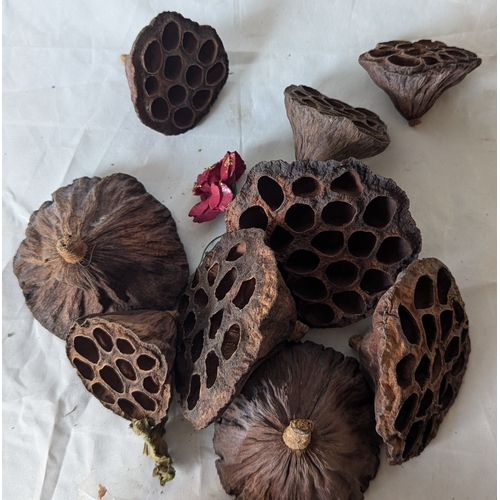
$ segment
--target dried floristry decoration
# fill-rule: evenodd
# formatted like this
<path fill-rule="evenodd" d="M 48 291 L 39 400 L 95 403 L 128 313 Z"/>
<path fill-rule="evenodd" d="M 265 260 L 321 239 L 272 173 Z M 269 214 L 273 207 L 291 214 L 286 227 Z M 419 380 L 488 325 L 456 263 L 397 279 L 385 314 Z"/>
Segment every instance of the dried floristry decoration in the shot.
<path fill-rule="evenodd" d="M 183 133 L 195 126 L 209 111 L 227 80 L 228 74 L 228 58 L 222 42 L 214 28 L 196 23 L 175 12 L 163 12 L 156 17 L 139 33 L 125 61 L 126 73 L 133 103 L 137 114 L 142 123 L 151 128 L 166 135 L 175 135 Z"/>
<path fill-rule="evenodd" d="M 181 398 L 181 406 L 184 416 L 198 429 L 204 428 L 217 419 L 238 393 L 252 371 L 274 348 L 290 335 L 297 339 L 306 332 L 297 324 L 295 304 L 279 272 L 272 250 L 264 244 L 264 232 L 259 229 L 248 229 L 223 235 L 221 239 L 205 257 L 202 263 L 189 279 L 187 288 L 179 303 L 179 321 L 182 337 L 179 346 L 176 364 L 176 386 Z"/>
<path fill-rule="evenodd" d="M 374 174 L 366 165 L 352 158 L 339 163 L 333 160 L 327 162 L 297 161 L 289 164 L 281 160 L 260 163 L 251 169 L 240 192 L 226 210 L 226 225 L 228 231 L 256 226 L 266 231 L 266 241 L 275 252 L 281 271 L 296 301 L 299 319 L 310 326 L 323 328 L 344 326 L 355 322 L 371 314 L 380 297 L 394 282 L 398 273 L 418 256 L 421 246 L 421 236 L 409 211 L 409 201 L 403 190 L 391 179 Z"/>
<path fill-rule="evenodd" d="M 224 210 L 232 200 L 235 189 L 235 182 L 239 179 L 246 169 L 246 165 L 240 155 L 236 152 L 229 152 L 229 150 L 223 158 L 203 171 L 197 178 L 192 191 L 194 195 L 200 196 L 201 201 L 193 206 L 188 215 L 192 217 L 194 222 L 204 222 L 212 220 Z"/>
<path fill-rule="evenodd" d="M 398 277 L 394 285 L 382 296 L 373 316 L 372 329 L 363 339 L 353 338 L 351 344 L 359 349 L 360 361 L 375 389 L 375 412 L 378 432 L 387 445 L 387 459 L 390 464 L 399 464 L 421 453 L 435 436 L 444 417 L 455 400 L 462 382 L 470 351 L 469 323 L 459 290 L 448 268 L 437 259 L 427 258 L 412 263 Z"/>
<path fill-rule="evenodd" d="M 481 59 L 475 54 L 467 50 L 447 45 L 439 41 L 424 40 L 415 42 L 403 41 L 393 41 L 380 43 L 373 49 L 359 56 L 359 63 L 368 72 L 374 83 L 385 91 L 397 109 L 408 121 L 411 127 L 421 122 L 420 118 L 429 110 L 444 91 L 462 81 L 466 75 L 478 67 L 481 63 Z"/>
<path fill-rule="evenodd" d="M 146 191 L 138 180 L 129 175 L 118 173 L 106 177 L 80 178 L 55 192 L 52 201 L 47 201 L 31 216 L 26 232 L 26 238 L 21 244 L 14 258 L 14 269 L 28 306 L 36 319 L 48 330 L 64 339 L 76 319 L 91 314 L 139 309 L 167 310 L 173 308 L 186 283 L 189 272 L 186 256 L 170 211 Z"/>
<path fill-rule="evenodd" d="M 235 495 L 238 500 L 271 500 L 282 498 L 289 500 L 313 499 L 318 500 L 361 500 L 370 480 L 375 477 L 379 463 L 379 440 L 374 427 L 373 395 L 355 359 L 309 341 L 302 344 L 291 343 L 259 367 L 251 376 L 242 390 L 215 425 L 214 446 L 217 456 L 216 467 L 223 487 L 228 494 Z"/>
<path fill-rule="evenodd" d="M 299 86 L 291 85 L 285 89 L 285 108 L 292 130 L 295 147 L 295 160 L 313 160 L 324 161 L 332 159 L 339 161 L 352 157 L 361 159 L 377 155 L 386 149 L 390 142 L 386 126 L 376 114 L 364 108 L 355 108 L 343 102 L 327 97 L 314 89 L 303 85 Z"/>
<path fill-rule="evenodd" d="M 152 474 L 159 477 L 161 485 L 174 478 L 175 474 L 167 446 L 162 437 L 165 432 L 164 425 L 166 423 L 173 389 L 172 382 L 176 345 L 177 329 L 174 312 L 164 311 L 140 310 L 142 311 L 129 311 L 117 314 L 98 314 L 79 319 L 72 327 L 66 339 L 66 349 L 67 355 L 86 388 L 107 408 L 132 422 L 131 427 L 134 432 L 144 438 L 144 453 L 151 457 L 156 464 Z"/>

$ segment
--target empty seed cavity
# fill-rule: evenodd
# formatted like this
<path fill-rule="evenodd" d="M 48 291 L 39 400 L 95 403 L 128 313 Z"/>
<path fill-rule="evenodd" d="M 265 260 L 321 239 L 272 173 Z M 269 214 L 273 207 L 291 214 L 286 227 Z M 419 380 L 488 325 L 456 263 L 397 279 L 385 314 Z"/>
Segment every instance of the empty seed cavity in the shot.
<path fill-rule="evenodd" d="M 397 66 L 404 67 L 414 67 L 419 65 L 420 63 L 419 59 L 414 57 L 407 57 L 400 55 L 390 55 L 387 60 L 391 63 Z"/>
<path fill-rule="evenodd" d="M 191 360 L 193 364 L 198 360 L 202 352 L 204 343 L 203 332 L 203 330 L 200 330 L 194 337 L 191 346 L 190 355 L 191 353 Z"/>
<path fill-rule="evenodd" d="M 285 250 L 290 244 L 293 241 L 294 237 L 291 233 L 282 227 L 278 225 L 274 230 L 270 238 L 269 243 L 269 247 L 276 252 L 280 252 Z"/>
<path fill-rule="evenodd" d="M 160 44 L 157 40 L 153 40 L 148 46 L 144 53 L 144 66 L 149 73 L 156 73 L 160 69 L 162 61 L 163 53 Z"/>
<path fill-rule="evenodd" d="M 237 269 L 233 267 L 227 272 L 221 280 L 215 291 L 215 295 L 218 300 L 222 300 L 227 294 L 231 289 L 237 277 Z"/>
<path fill-rule="evenodd" d="M 440 268 L 437 274 L 437 287 L 438 299 L 440 303 L 444 305 L 448 303 L 448 295 L 451 285 L 452 281 L 450 273 L 444 268 Z"/>
<path fill-rule="evenodd" d="M 437 328 L 436 321 L 434 315 L 430 314 L 424 314 L 421 319 L 422 321 L 422 325 L 424 329 L 426 339 L 426 343 L 429 350 L 431 350 L 436 338 L 437 334 Z"/>
<path fill-rule="evenodd" d="M 199 399 L 200 395 L 201 382 L 199 374 L 194 374 L 191 378 L 190 387 L 190 391 L 187 399 L 188 409 L 193 410 L 197 403 Z"/>
<path fill-rule="evenodd" d="M 297 232 L 303 232 L 313 227 L 315 220 L 315 215 L 313 209 L 308 205 L 296 203 L 291 206 L 287 211 L 285 215 L 285 221 L 288 226 L 293 230 Z"/>
<path fill-rule="evenodd" d="M 421 400 L 417 414 L 417 417 L 420 417 L 426 414 L 426 412 L 432 403 L 433 399 L 433 392 L 431 389 L 427 389 L 424 395 Z"/>
<path fill-rule="evenodd" d="M 153 118 L 159 121 L 163 121 L 167 119 L 169 115 L 169 107 L 167 101 L 161 97 L 156 97 L 151 104 L 151 114 Z"/>
<path fill-rule="evenodd" d="M 384 272 L 376 269 L 369 269 L 364 274 L 360 284 L 361 289 L 365 291 L 370 294 L 376 293 L 387 290 L 393 284 L 393 280 L 391 276 Z"/>
<path fill-rule="evenodd" d="M 205 90 L 200 90 L 195 93 L 192 99 L 192 103 L 194 108 L 198 111 L 203 109 L 210 103 L 212 96 L 212 91 L 204 89 Z"/>
<path fill-rule="evenodd" d="M 74 358 L 72 361 L 80 375 L 87 380 L 91 380 L 94 379 L 94 371 L 92 367 L 88 364 L 77 358 Z"/>
<path fill-rule="evenodd" d="M 199 288 L 194 295 L 194 302 L 198 307 L 203 308 L 208 304 L 209 299 L 207 294 L 203 288 Z"/>
<path fill-rule="evenodd" d="M 398 315 L 399 315 L 402 332 L 408 341 L 412 344 L 416 345 L 420 343 L 420 331 L 417 325 L 413 316 L 405 306 L 400 305 L 398 309 Z"/>
<path fill-rule="evenodd" d="M 129 400 L 124 398 L 118 399 L 118 404 L 122 411 L 132 419 L 142 419 L 145 415 L 143 410 Z"/>
<path fill-rule="evenodd" d="M 217 378 L 219 363 L 219 359 L 214 351 L 210 351 L 207 356 L 205 360 L 206 376 L 207 376 L 206 381 L 206 386 L 209 390 L 214 384 Z"/>
<path fill-rule="evenodd" d="M 190 65 L 186 72 L 186 82 L 188 86 L 194 89 L 199 87 L 201 85 L 203 78 L 203 72 L 202 68 L 197 65 Z"/>
<path fill-rule="evenodd" d="M 257 186 L 258 191 L 264 202 L 268 205 L 270 209 L 274 211 L 279 208 L 282 204 L 284 199 L 284 195 L 283 191 L 281 187 L 275 180 L 268 176 L 261 176 L 258 181 Z"/>
<path fill-rule="evenodd" d="M 182 60 L 180 56 L 176 55 L 173 55 L 166 58 L 164 69 L 164 76 L 169 80 L 174 80 L 178 79 L 181 73 L 182 69 Z"/>
<path fill-rule="evenodd" d="M 194 122 L 195 118 L 195 114 L 189 107 L 184 107 L 177 110 L 174 114 L 174 121 L 176 125 L 180 128 L 187 128 L 192 126 Z"/>
<path fill-rule="evenodd" d="M 94 341 L 87 337 L 81 336 L 76 336 L 74 340 L 74 347 L 77 353 L 89 361 L 93 363 L 97 363 L 100 357 L 98 349 Z"/>
<path fill-rule="evenodd" d="M 332 294 L 332 300 L 334 304 L 346 314 L 362 314 L 364 311 L 366 306 L 363 299 L 357 292 L 353 291 L 347 291 L 343 292 L 337 293 Z"/>
<path fill-rule="evenodd" d="M 358 274 L 358 270 L 357 266 L 350 262 L 351 261 L 341 260 L 342 261 L 335 262 L 329 265 L 326 269 L 326 275 L 329 281 L 334 285 L 340 287 L 345 287 L 351 285 L 357 278 Z"/>
<path fill-rule="evenodd" d="M 119 393 L 123 393 L 124 389 L 123 383 L 120 377 L 116 371 L 111 366 L 105 365 L 99 372 L 99 374 L 106 384 L 114 390 Z"/>
<path fill-rule="evenodd" d="M 168 99 L 172 106 L 176 106 L 184 102 L 186 98 L 186 91 L 183 86 L 179 85 L 175 85 L 169 89 L 168 94 Z"/>
<path fill-rule="evenodd" d="M 186 317 L 183 322 L 183 326 L 184 332 L 185 334 L 189 334 L 193 329 L 196 323 L 196 317 L 194 312 L 190 311 Z"/>
<path fill-rule="evenodd" d="M 154 76 L 149 76 L 145 81 L 145 89 L 146 93 L 150 96 L 153 96 L 157 94 L 159 88 L 159 84 L 158 79 Z"/>
<path fill-rule="evenodd" d="M 429 380 L 430 376 L 430 361 L 427 355 L 424 355 L 421 360 L 415 372 L 415 379 L 421 388 L 425 386 Z"/>
<path fill-rule="evenodd" d="M 160 386 L 150 375 L 143 380 L 143 386 L 145 390 L 152 394 L 154 394 L 158 393 L 160 389 Z"/>
<path fill-rule="evenodd" d="M 316 278 L 312 277 L 305 277 L 299 279 L 293 283 L 292 290 L 297 296 L 306 300 L 319 300 L 323 299 L 327 297 L 327 290 L 325 286 L 322 281 Z"/>
<path fill-rule="evenodd" d="M 286 263 L 288 269 L 298 273 L 308 273 L 314 271 L 318 267 L 320 260 L 318 256 L 314 253 L 310 251 L 306 250 L 297 250 L 291 254 Z"/>
<path fill-rule="evenodd" d="M 208 71 L 206 75 L 206 83 L 211 86 L 220 83 L 223 79 L 226 74 L 226 68 L 222 62 L 218 62 L 211 67 Z"/>
<path fill-rule="evenodd" d="M 416 359 L 412 354 L 408 354 L 400 360 L 396 368 L 396 373 L 398 385 L 404 390 L 408 388 L 413 382 L 413 373 L 415 366 Z"/>
<path fill-rule="evenodd" d="M 187 54 L 191 54 L 193 53 L 197 50 L 198 46 L 198 41 L 194 34 L 188 31 L 186 31 L 183 36 L 182 41 L 182 45 L 184 50 Z"/>
<path fill-rule="evenodd" d="M 242 282 L 238 291 L 234 299 L 233 300 L 233 304 L 240 309 L 242 309 L 247 305 L 251 298 L 255 290 L 256 282 L 255 277 L 250 279 Z"/>
<path fill-rule="evenodd" d="M 240 339 L 241 334 L 240 330 L 240 326 L 238 324 L 234 324 L 225 332 L 223 341 L 221 347 L 221 353 L 223 357 L 226 361 L 230 359 L 235 352 L 238 346 Z"/>
<path fill-rule="evenodd" d="M 210 319 L 209 336 L 210 339 L 214 339 L 216 335 L 216 334 L 220 327 L 222 322 L 224 311 L 224 309 L 220 309 L 220 310 L 213 315 L 212 315 Z M 202 343 L 203 341 L 203 336 L 202 338 Z"/>
<path fill-rule="evenodd" d="M 267 228 L 268 220 L 267 215 L 265 211 L 261 206 L 256 205 L 249 208 L 242 213 L 239 219 L 239 227 L 242 229 L 256 227 L 264 230 Z"/>
<path fill-rule="evenodd" d="M 338 226 L 342 226 L 350 223 L 354 217 L 356 211 L 354 207 L 348 203 L 343 202 L 339 201 L 334 201 L 326 205 L 322 211 L 322 219 L 328 224 Z"/>
<path fill-rule="evenodd" d="M 297 196 L 304 197 L 308 197 L 316 195 L 320 187 L 318 181 L 312 177 L 308 177 L 304 176 L 294 181 L 292 185 L 292 189 L 293 193 Z"/>
<path fill-rule="evenodd" d="M 180 29 L 179 25 L 175 22 L 171 21 L 164 27 L 162 35 L 162 44 L 165 50 L 171 51 L 177 48 L 179 44 L 180 40 Z"/>
<path fill-rule="evenodd" d="M 115 398 L 112 392 L 100 383 L 96 381 L 91 387 L 91 391 L 99 400 L 109 404 L 114 404 Z"/>
<path fill-rule="evenodd" d="M 343 174 L 334 180 L 331 184 L 331 190 L 339 193 L 348 195 L 353 196 L 359 196 L 362 192 L 362 188 L 359 179 L 356 174 L 350 171 L 348 171 Z"/>
<path fill-rule="evenodd" d="M 211 266 L 207 273 L 207 281 L 209 285 L 209 286 L 213 286 L 214 283 L 217 277 L 219 269 L 219 265 L 220 264 L 216 263 L 212 266 Z"/>
<path fill-rule="evenodd" d="M 156 359 L 148 355 L 144 354 L 141 354 L 137 359 L 137 365 L 141 370 L 145 371 L 149 371 L 153 369 L 155 367 L 156 363 Z"/>
<path fill-rule="evenodd" d="M 364 222 L 371 227 L 380 228 L 387 226 L 391 222 L 397 206 L 395 201 L 393 199 L 386 196 L 378 196 L 370 201 L 365 210 L 363 217 Z"/>
<path fill-rule="evenodd" d="M 379 261 L 384 264 L 393 264 L 399 262 L 409 256 L 411 252 L 411 248 L 408 242 L 404 239 L 400 237 L 389 237 L 384 240 L 380 246 L 376 256 Z"/>
<path fill-rule="evenodd" d="M 150 412 L 155 411 L 156 407 L 156 404 L 152 398 L 140 391 L 134 391 L 133 393 L 132 391 L 132 396 L 139 405 L 145 410 Z"/>
<path fill-rule="evenodd" d="M 395 428 L 400 432 L 404 431 L 412 420 L 414 415 L 418 398 L 416 394 L 412 393 L 406 400 L 403 404 L 397 417 L 395 421 Z"/>
<path fill-rule="evenodd" d="M 465 318 L 465 313 L 463 308 L 457 301 L 453 301 L 452 305 L 455 313 L 455 322 L 457 323 L 458 327 L 461 325 Z"/>
<path fill-rule="evenodd" d="M 444 355 L 445 363 L 449 363 L 450 362 L 458 355 L 459 351 L 459 338 L 455 335 L 450 341 L 445 351 Z"/>
<path fill-rule="evenodd" d="M 247 248 L 247 243 L 243 241 L 233 246 L 229 252 L 226 258 L 226 261 L 231 261 L 229 262 L 235 261 L 242 257 L 245 253 Z"/>
<path fill-rule="evenodd" d="M 301 311 L 303 318 L 310 324 L 314 326 L 321 327 L 327 326 L 333 322 L 335 318 L 335 314 L 332 308 L 326 304 L 323 304 L 308 304 L 303 307 Z"/>
<path fill-rule="evenodd" d="M 441 340 L 444 342 L 448 337 L 451 331 L 453 323 L 453 312 L 450 310 L 445 310 L 441 312 L 440 316 L 441 336 Z"/>
<path fill-rule="evenodd" d="M 110 352 L 113 348 L 114 345 L 111 336 L 104 330 L 100 328 L 94 328 L 93 332 L 92 333 L 94 337 L 97 341 L 98 343 L 105 351 Z"/>
<path fill-rule="evenodd" d="M 119 370 L 122 374 L 122 375 L 128 379 L 133 381 L 137 379 L 136 373 L 134 368 L 131 363 L 124 359 L 120 358 L 116 360 L 116 365 Z"/>
<path fill-rule="evenodd" d="M 201 47 L 198 54 L 198 58 L 201 63 L 207 65 L 212 63 L 215 59 L 217 52 L 217 46 L 214 40 L 210 39 L 204 42 Z"/>
<path fill-rule="evenodd" d="M 405 445 L 403 453 L 403 458 L 407 457 L 416 447 L 422 434 L 423 425 L 423 421 L 417 419 L 412 425 L 410 429 L 406 438 Z"/>
<path fill-rule="evenodd" d="M 377 239 L 373 233 L 364 231 L 358 231 L 351 234 L 348 241 L 348 247 L 349 253 L 355 257 L 368 257 L 371 253 L 376 245 Z"/>
<path fill-rule="evenodd" d="M 135 349 L 129 341 L 125 339 L 121 338 L 118 338 L 116 342 L 117 347 L 119 351 L 123 354 L 133 354 L 135 351 Z"/>
<path fill-rule="evenodd" d="M 344 243 L 344 238 L 343 233 L 337 231 L 325 231 L 316 235 L 311 241 L 311 245 L 320 252 L 324 254 L 332 256 L 336 254 L 342 250 Z"/>
<path fill-rule="evenodd" d="M 424 309 L 428 308 L 432 306 L 434 302 L 434 285 L 432 279 L 428 275 L 424 275 L 419 278 L 417 283 L 415 287 L 414 296 L 414 305 L 416 309 Z"/>

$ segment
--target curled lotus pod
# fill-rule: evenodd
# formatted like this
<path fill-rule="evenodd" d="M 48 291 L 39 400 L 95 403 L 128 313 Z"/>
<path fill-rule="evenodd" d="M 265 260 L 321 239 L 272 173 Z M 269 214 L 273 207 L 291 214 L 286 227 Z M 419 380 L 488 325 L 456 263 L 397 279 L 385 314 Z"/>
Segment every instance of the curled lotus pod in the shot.
<path fill-rule="evenodd" d="M 285 105 L 287 116 L 291 125 L 295 147 L 295 160 L 313 160 L 324 161 L 332 159 L 339 161 L 352 157 L 360 159 L 377 155 L 386 149 L 390 142 L 386 126 L 376 114 L 364 108 L 355 108 L 345 103 L 325 96 L 316 90 L 303 85 L 299 86 L 291 85 L 285 89 Z"/>
<path fill-rule="evenodd" d="M 173 389 L 172 380 L 176 346 L 177 327 L 173 313 L 166 311 L 140 310 L 117 313 L 92 315 L 78 320 L 71 329 L 66 339 L 66 349 L 67 355 L 86 388 L 107 408 L 129 420 L 139 420 L 146 419 L 153 425 L 157 425 L 166 419 Z"/>
<path fill-rule="evenodd" d="M 240 393 L 215 425 L 214 446 L 217 456 L 216 467 L 224 490 L 239 500 L 274 500 L 280 498 L 291 500 L 360 500 L 377 472 L 379 461 L 379 438 L 374 429 L 373 395 L 355 359 L 307 340 L 303 345 L 291 343 L 259 367 L 252 375 Z"/>
<path fill-rule="evenodd" d="M 125 61 L 126 75 L 131 92 L 131 96 L 137 115 L 143 124 L 165 135 L 175 135 L 183 133 L 192 128 L 208 113 L 228 78 L 228 58 L 222 42 L 214 28 L 196 23 L 175 12 L 163 12 L 156 17 L 139 33 Z"/>
<path fill-rule="evenodd" d="M 444 417 L 455 400 L 462 382 L 470 351 L 469 326 L 464 304 L 457 286 L 448 268 L 436 258 L 426 258 L 412 263 L 398 277 L 397 281 L 381 298 L 373 315 L 372 329 L 358 345 L 361 364 L 372 382 L 375 392 L 375 412 L 378 432 L 387 445 L 387 459 L 390 464 L 399 464 L 419 454 L 435 436 Z"/>
<path fill-rule="evenodd" d="M 359 56 L 359 63 L 369 74 L 375 84 L 385 91 L 400 114 L 408 120 L 410 127 L 420 123 L 420 118 L 431 108 L 442 93 L 449 88 L 461 82 L 466 75 L 478 67 L 481 63 L 481 59 L 475 54 L 464 49 L 446 45 L 440 41 L 420 40 L 416 42 L 402 41 L 393 41 L 380 43 L 373 49 Z"/>
<path fill-rule="evenodd" d="M 76 319 L 91 314 L 139 309 L 167 310 L 173 308 L 186 283 L 189 272 L 186 256 L 170 211 L 146 191 L 138 180 L 129 175 L 118 173 L 102 178 L 82 177 L 55 192 L 52 201 L 47 201 L 31 216 L 24 239 L 14 258 L 14 270 L 28 305 L 34 317 L 49 331 L 64 339 Z"/>
<path fill-rule="evenodd" d="M 354 159 L 338 162 L 331 160 L 326 162 L 298 161 L 289 164 L 281 160 L 260 163 L 251 169 L 240 192 L 226 210 L 225 220 L 228 231 L 256 226 L 266 231 L 266 242 L 274 251 L 284 277 L 296 301 L 299 319 L 310 326 L 321 328 L 345 326 L 364 318 L 372 313 L 379 298 L 394 282 L 399 272 L 417 257 L 421 247 L 421 235 L 409 211 L 409 201 L 403 190 L 391 179 L 374 174 L 366 165 Z"/>
<path fill-rule="evenodd" d="M 272 250 L 264 244 L 264 232 L 259 229 L 248 229 L 223 235 L 221 239 L 205 257 L 202 263 L 189 279 L 187 288 L 179 303 L 179 321 L 181 336 L 178 349 L 176 386 L 181 398 L 181 408 L 186 418 L 198 429 L 204 428 L 218 418 L 238 393 L 252 371 L 276 346 L 289 336 L 300 331 L 300 324 L 296 331 L 296 311 L 294 302 L 279 272 Z"/>

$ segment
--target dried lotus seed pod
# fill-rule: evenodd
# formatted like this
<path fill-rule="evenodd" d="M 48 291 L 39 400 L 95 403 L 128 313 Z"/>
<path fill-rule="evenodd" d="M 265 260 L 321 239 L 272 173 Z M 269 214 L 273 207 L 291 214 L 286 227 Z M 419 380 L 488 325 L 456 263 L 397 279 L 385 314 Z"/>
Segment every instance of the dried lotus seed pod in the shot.
<path fill-rule="evenodd" d="M 264 244 L 264 232 L 259 229 L 248 229 L 224 235 L 221 239 L 205 257 L 202 263 L 189 279 L 187 288 L 179 303 L 179 323 L 182 336 L 178 349 L 176 387 L 181 396 L 181 408 L 186 418 L 198 429 L 204 428 L 218 418 L 236 395 L 254 368 L 279 344 L 290 335 L 296 334 L 296 311 L 294 302 L 279 272 L 272 250 Z"/>
<path fill-rule="evenodd" d="M 175 356 L 177 329 L 174 315 L 168 311 L 141 310 L 112 314 L 98 314 L 79 319 L 72 327 L 66 339 L 66 349 L 67 355 L 86 388 L 107 408 L 128 420 L 145 418 L 153 425 L 160 424 L 167 415 L 173 389 L 172 384 L 173 367 Z"/>
<path fill-rule="evenodd" d="M 296 301 L 299 319 L 310 326 L 321 328 L 346 326 L 370 315 L 383 292 L 392 285 L 398 273 L 418 256 L 421 246 L 421 237 L 409 210 L 409 201 L 403 190 L 391 179 L 374 174 L 366 165 L 354 159 L 338 162 L 331 160 L 326 162 L 298 161 L 289 164 L 281 160 L 258 163 L 249 173 L 241 190 L 226 210 L 225 220 L 228 231 L 256 226 L 266 231 L 266 241 L 274 251 L 284 277 Z"/>
<path fill-rule="evenodd" d="M 362 340 L 358 348 L 361 363 L 373 384 L 375 391 L 375 412 L 377 423 L 377 430 L 387 445 L 387 459 L 390 464 L 399 464 L 421 453 L 435 436 L 444 417 L 455 400 L 462 382 L 470 351 L 469 326 L 464 304 L 457 286 L 448 268 L 437 259 L 427 258 L 413 262 L 401 273 L 393 286 L 383 295 L 373 315 L 372 329 Z"/>
<path fill-rule="evenodd" d="M 26 232 L 26 238 L 21 244 L 14 258 L 14 270 L 28 305 L 34 317 L 49 331 L 64 339 L 77 318 L 92 314 L 139 309 L 165 310 L 173 308 L 186 283 L 189 272 L 186 256 L 170 211 L 146 191 L 138 180 L 129 175 L 118 173 L 106 177 L 80 178 L 55 192 L 52 201 L 47 201 L 31 216 Z"/>
<path fill-rule="evenodd" d="M 379 464 L 379 438 L 375 431 L 375 422 L 373 410 L 373 395 L 355 359 L 307 340 L 304 344 L 290 344 L 260 366 L 252 375 L 240 393 L 215 425 L 214 446 L 216 454 L 220 457 L 215 463 L 223 488 L 239 500 L 274 500 L 280 498 L 291 500 L 361 500 L 370 480 L 375 477 Z"/>
<path fill-rule="evenodd" d="M 196 23 L 175 12 L 163 12 L 156 17 L 138 35 L 125 62 L 126 74 L 131 93 L 131 97 L 137 114 L 143 124 L 165 135 L 175 135 L 183 133 L 194 127 L 209 111 L 227 80 L 229 64 L 227 55 L 222 42 L 214 28 Z"/>
<path fill-rule="evenodd" d="M 291 85 L 285 89 L 285 108 L 292 130 L 295 147 L 295 160 L 311 160 L 324 161 L 332 159 L 339 161 L 352 157 L 359 159 L 375 156 L 385 150 L 390 142 L 386 126 L 376 114 L 364 108 L 355 108 L 343 102 L 327 97 L 314 89 L 303 85 L 299 86 Z"/>
<path fill-rule="evenodd" d="M 466 75 L 478 67 L 481 63 L 481 59 L 475 54 L 464 49 L 446 45 L 440 41 L 420 40 L 416 42 L 394 41 L 380 43 L 373 49 L 359 56 L 359 63 L 368 73 L 376 85 L 386 92 L 400 114 L 408 120 L 410 127 L 420 123 L 420 118 L 431 108 L 442 93 L 449 88 L 461 82 Z"/>

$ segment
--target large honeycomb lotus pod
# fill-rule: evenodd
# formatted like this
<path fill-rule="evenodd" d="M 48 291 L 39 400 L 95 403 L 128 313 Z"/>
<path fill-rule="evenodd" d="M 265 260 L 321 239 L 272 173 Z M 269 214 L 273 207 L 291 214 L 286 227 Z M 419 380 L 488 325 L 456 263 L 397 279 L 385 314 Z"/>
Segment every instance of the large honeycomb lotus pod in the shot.
<path fill-rule="evenodd" d="M 165 135 L 175 135 L 183 133 L 195 126 L 209 111 L 227 80 L 229 67 L 227 54 L 220 38 L 214 28 L 194 22 L 175 12 L 163 12 L 156 17 L 139 33 L 125 61 L 126 75 L 131 92 L 131 96 L 137 115 L 143 124 Z"/>
<path fill-rule="evenodd" d="M 214 446 L 217 456 L 216 467 L 224 490 L 239 500 L 274 500 L 280 498 L 291 500 L 361 500 L 370 480 L 375 477 L 379 465 L 380 439 L 375 430 L 373 395 L 359 367 L 358 360 L 309 341 L 302 344 L 289 344 L 259 367 L 252 375 L 240 393 L 215 425 Z"/>
<path fill-rule="evenodd" d="M 184 248 L 177 233 L 175 222 L 167 208 L 147 192 L 137 179 L 127 174 L 117 173 L 106 177 L 83 177 L 54 192 L 52 201 L 47 201 L 31 216 L 26 232 L 26 236 L 15 255 L 13 265 L 27 304 L 35 318 L 49 331 L 64 339 L 75 321 L 79 318 L 91 314 L 139 309 L 167 310 L 173 308 L 187 281 L 189 270 Z"/>
<path fill-rule="evenodd" d="M 166 418 L 173 390 L 172 383 L 173 367 L 175 358 L 177 329 L 174 314 L 168 311 L 141 310 L 121 313 L 92 315 L 78 320 L 71 329 L 66 339 L 66 349 L 67 355 L 86 388 L 107 408 L 129 420 L 139 420 L 146 419 L 153 425 L 159 424 Z"/>
<path fill-rule="evenodd" d="M 204 428 L 217 419 L 238 393 L 253 369 L 279 344 L 294 332 L 296 325 L 296 311 L 294 302 L 278 270 L 274 254 L 264 243 L 264 232 L 259 229 L 248 229 L 223 235 L 221 239 L 205 257 L 201 264 L 189 279 L 186 291 L 179 301 L 179 323 L 182 336 L 178 350 L 176 387 L 181 396 L 181 408 L 186 418 L 198 429 Z"/>
<path fill-rule="evenodd" d="M 475 54 L 467 50 L 447 45 L 438 41 L 420 40 L 416 42 L 402 41 L 393 41 L 380 43 L 373 49 L 359 56 L 359 63 L 368 73 L 376 85 L 386 92 L 400 114 L 408 120 L 410 127 L 420 123 L 420 118 L 431 108 L 442 93 L 449 88 L 461 82 L 466 75 L 478 67 L 481 63 L 481 59 Z"/>
<path fill-rule="evenodd" d="M 299 86 L 291 85 L 284 90 L 286 112 L 291 126 L 294 140 L 296 160 L 311 160 L 324 161 L 332 159 L 339 161 L 352 157 L 361 159 L 377 155 L 386 149 L 390 142 L 386 126 L 376 114 L 364 108 L 356 108 L 337 100 L 329 98 L 312 88 L 303 85 Z"/>
<path fill-rule="evenodd" d="M 421 246 L 421 236 L 409 211 L 409 201 L 403 190 L 391 179 L 374 174 L 366 165 L 354 158 L 340 162 L 332 160 L 326 162 L 298 161 L 289 164 L 281 160 L 262 162 L 252 168 L 240 192 L 226 210 L 227 231 L 243 228 L 258 227 L 266 231 L 266 241 L 275 252 L 280 268 L 295 299 L 300 320 L 310 326 L 322 328 L 346 326 L 371 314 L 379 298 L 394 282 L 398 273 L 418 256 Z"/>
<path fill-rule="evenodd" d="M 377 430 L 387 445 L 387 459 L 390 464 L 399 464 L 421 453 L 436 434 L 440 424 L 456 398 L 464 375 L 470 351 L 469 324 L 458 288 L 448 268 L 437 259 L 427 258 L 413 262 L 400 274 L 395 283 L 382 297 L 373 315 L 372 328 L 358 345 L 360 360 L 375 388 L 375 412 L 377 423 Z"/>

